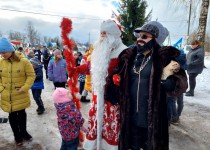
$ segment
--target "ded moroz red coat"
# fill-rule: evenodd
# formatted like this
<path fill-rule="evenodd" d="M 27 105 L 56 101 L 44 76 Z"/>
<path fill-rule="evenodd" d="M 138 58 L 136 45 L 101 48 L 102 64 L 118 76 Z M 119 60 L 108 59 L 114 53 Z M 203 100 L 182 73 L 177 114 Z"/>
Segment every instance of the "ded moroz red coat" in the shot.
<path fill-rule="evenodd" d="M 100 149 L 107 150 L 117 150 L 118 148 L 119 139 L 120 123 L 120 113 L 119 115 L 120 110 L 119 105 L 114 105 L 112 104 L 108 101 L 104 99 L 104 91 L 97 95 L 94 92 L 92 95 L 92 103 L 91 107 L 89 111 L 88 128 L 88 132 L 86 135 L 86 139 L 84 145 L 84 149 L 89 150 L 94 150 L 98 149 L 99 150 L 99 148 L 97 148 L 98 143 L 100 143 Z M 124 44 L 121 44 L 120 46 L 111 53 L 108 70 L 108 75 L 112 73 L 113 68 L 114 68 L 118 65 L 119 60 L 118 56 L 123 50 L 127 48 Z M 77 67 L 77 71 L 81 73 L 87 71 L 87 64 L 84 64 L 84 65 Z M 100 64 L 97 65 L 100 67 Z"/>

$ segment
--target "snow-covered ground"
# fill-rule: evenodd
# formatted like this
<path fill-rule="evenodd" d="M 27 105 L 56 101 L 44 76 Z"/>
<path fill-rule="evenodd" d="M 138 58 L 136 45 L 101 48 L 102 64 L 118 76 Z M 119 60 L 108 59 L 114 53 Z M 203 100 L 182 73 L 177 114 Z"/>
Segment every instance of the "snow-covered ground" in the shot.
<path fill-rule="evenodd" d="M 203 70 L 202 74 L 198 75 L 197 78 L 197 82 L 195 90 L 195 94 L 194 97 L 188 97 L 184 96 L 184 107 L 183 112 L 180 118 L 180 122 L 179 125 L 171 125 L 170 128 L 169 136 L 170 150 L 210 150 L 210 116 L 210 77 L 210 57 L 208 56 L 206 57 L 205 58 L 205 65 L 207 68 Z"/>
<path fill-rule="evenodd" d="M 204 69 L 202 74 L 197 77 L 197 83 L 194 97 L 184 97 L 185 105 L 181 119 L 180 125 L 176 126 L 170 125 L 170 150 L 210 150 L 210 142 L 209 144 L 210 134 L 209 130 L 210 128 L 210 78 L 210 57 L 205 57 L 205 65 L 208 69 Z M 37 115 L 36 110 L 37 107 L 32 97 L 31 98 L 32 103 L 30 108 L 27 109 L 27 114 L 28 122 L 27 120 L 28 131 L 33 137 L 34 140 L 30 143 L 24 143 L 24 145 L 18 148 L 14 143 L 14 138 L 9 123 L 4 124 L 0 124 L 0 150 L 50 150 L 59 150 L 61 143 L 61 137 L 59 131 L 57 127 L 57 118 L 54 107 L 52 98 L 52 93 L 54 89 L 53 83 L 45 79 L 45 89 L 43 90 L 42 97 L 46 108 L 46 112 L 42 115 Z M 85 119 L 87 117 L 88 110 L 90 107 L 91 103 L 82 103 L 82 113 Z M 8 113 L 3 112 L 0 108 L 0 117 L 8 117 Z"/>
<path fill-rule="evenodd" d="M 194 103 L 206 106 L 206 107 L 210 107 L 210 56 L 206 56 L 205 59 L 205 66 L 208 68 L 204 68 L 203 72 L 197 76 L 196 81 L 197 81 L 195 91 L 195 96 L 193 97 L 186 97 L 185 95 L 184 100 L 185 101 L 190 103 Z"/>

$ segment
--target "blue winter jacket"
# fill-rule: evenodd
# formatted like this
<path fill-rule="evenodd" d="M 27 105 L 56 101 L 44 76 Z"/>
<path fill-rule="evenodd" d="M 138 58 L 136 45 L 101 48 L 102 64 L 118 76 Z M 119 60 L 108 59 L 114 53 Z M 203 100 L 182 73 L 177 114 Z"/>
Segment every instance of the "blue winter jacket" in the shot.
<path fill-rule="evenodd" d="M 176 60 L 177 60 L 180 65 L 181 68 L 185 70 L 186 70 L 186 54 L 182 53 L 181 52 L 180 56 L 178 56 Z"/>
<path fill-rule="evenodd" d="M 39 64 L 38 67 L 34 68 L 36 76 L 34 83 L 31 88 L 32 89 L 44 89 L 43 74 L 42 68 L 43 68 L 41 64 Z"/>

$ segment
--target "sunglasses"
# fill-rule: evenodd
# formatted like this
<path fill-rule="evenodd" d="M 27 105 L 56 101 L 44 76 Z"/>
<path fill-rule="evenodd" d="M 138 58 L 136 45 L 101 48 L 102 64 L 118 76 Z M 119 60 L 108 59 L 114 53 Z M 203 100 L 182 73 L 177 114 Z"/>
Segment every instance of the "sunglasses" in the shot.
<path fill-rule="evenodd" d="M 153 38 L 154 37 L 143 34 L 138 34 L 138 38 L 145 39 L 149 38 Z"/>

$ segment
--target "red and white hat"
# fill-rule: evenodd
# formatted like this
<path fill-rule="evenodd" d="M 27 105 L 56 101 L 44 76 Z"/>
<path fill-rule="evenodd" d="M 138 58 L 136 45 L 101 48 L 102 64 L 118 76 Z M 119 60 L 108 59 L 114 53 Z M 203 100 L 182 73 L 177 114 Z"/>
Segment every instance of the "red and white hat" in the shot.
<path fill-rule="evenodd" d="M 119 38 L 121 35 L 121 30 L 120 29 L 114 20 L 109 19 L 107 20 L 102 22 L 100 29 L 101 32 L 105 31 L 106 32 L 111 35 L 117 38 Z"/>

